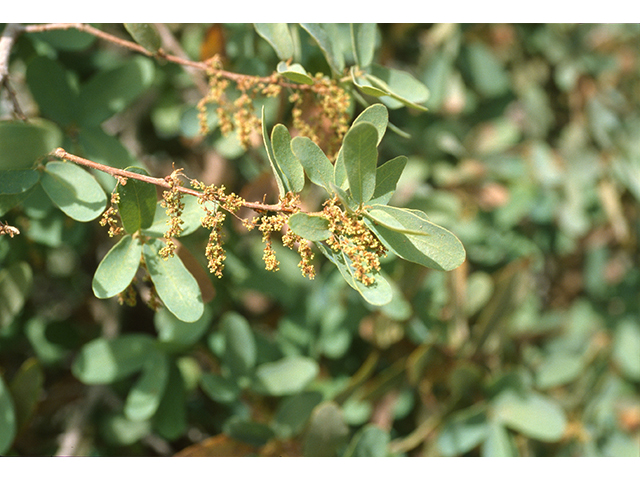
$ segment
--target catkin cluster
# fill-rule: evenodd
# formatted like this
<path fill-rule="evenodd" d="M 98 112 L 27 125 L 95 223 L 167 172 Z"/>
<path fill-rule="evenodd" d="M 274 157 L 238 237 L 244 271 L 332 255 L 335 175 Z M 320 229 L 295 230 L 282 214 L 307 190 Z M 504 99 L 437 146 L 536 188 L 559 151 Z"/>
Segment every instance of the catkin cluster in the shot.
<path fill-rule="evenodd" d="M 363 220 L 356 215 L 344 211 L 338 204 L 337 198 L 333 197 L 324 203 L 323 216 L 330 221 L 329 230 L 333 233 L 326 242 L 329 247 L 336 252 L 341 251 L 348 257 L 352 264 L 354 277 L 365 285 L 370 285 L 374 283 L 373 273 L 380 270 L 380 258 L 386 255 L 387 250 L 366 225 Z"/>

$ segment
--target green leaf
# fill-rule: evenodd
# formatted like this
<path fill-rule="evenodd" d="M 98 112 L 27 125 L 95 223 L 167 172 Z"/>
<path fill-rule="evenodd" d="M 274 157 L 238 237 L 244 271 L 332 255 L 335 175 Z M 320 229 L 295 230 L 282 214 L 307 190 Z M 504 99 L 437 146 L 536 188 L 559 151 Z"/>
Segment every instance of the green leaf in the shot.
<path fill-rule="evenodd" d="M 184 434 L 188 426 L 187 421 L 185 382 L 179 370 L 173 361 L 170 365 L 168 382 L 165 389 L 165 393 L 153 419 L 153 424 L 154 430 L 168 440 L 175 440 Z"/>
<path fill-rule="evenodd" d="M 257 33 L 269 43 L 273 48 L 278 56 L 282 60 L 286 60 L 292 57 L 294 53 L 294 43 L 288 25 L 285 23 L 255 23 L 254 27 Z"/>
<path fill-rule="evenodd" d="M 567 419 L 560 405 L 554 400 L 534 392 L 522 394 L 509 390 L 499 395 L 494 404 L 493 409 L 495 418 L 504 425 L 517 431 L 530 438 L 546 442 L 556 442 L 562 438 L 567 424 Z"/>
<path fill-rule="evenodd" d="M 380 97 L 388 96 L 390 92 L 386 89 L 383 89 L 376 87 L 370 82 L 365 74 L 358 72 L 354 66 L 350 68 L 350 73 L 353 84 L 361 91 L 366 95 L 372 96 L 377 98 Z"/>
<path fill-rule="evenodd" d="M 89 33 L 71 28 L 67 30 L 57 30 L 38 32 L 27 34 L 29 36 L 46 42 L 56 49 L 70 51 L 78 51 L 86 49 L 96 41 L 97 37 Z"/>
<path fill-rule="evenodd" d="M 291 64 L 282 61 L 278 63 L 277 68 L 278 73 L 288 79 L 297 83 L 309 85 L 313 85 L 314 81 L 312 77 L 307 73 L 303 66 L 297 63 Z"/>
<path fill-rule="evenodd" d="M 36 56 L 27 64 L 26 79 L 30 90 L 37 104 L 42 115 L 65 127 L 69 126 L 75 122 L 79 116 L 80 108 L 77 88 L 74 88 L 69 79 L 69 75 L 61 63 L 45 56 Z"/>
<path fill-rule="evenodd" d="M 140 264 L 142 252 L 142 245 L 139 238 L 134 238 L 130 235 L 126 235 L 109 250 L 96 269 L 92 282 L 92 288 L 94 293 L 97 298 L 109 298 L 125 290 L 129 285 L 135 276 Z"/>
<path fill-rule="evenodd" d="M 376 173 L 376 186 L 372 198 L 368 203 L 371 205 L 385 205 L 389 202 L 397 187 L 397 184 L 407 163 L 407 157 L 403 156 L 399 156 L 386 162 L 377 168 Z"/>
<path fill-rule="evenodd" d="M 310 423 L 305 436 L 303 446 L 303 455 L 309 457 L 321 457 L 336 456 L 338 450 L 345 444 L 349 431 L 349 429 L 345 423 L 341 409 L 336 403 L 330 401 L 324 402 L 316 407 L 311 416 Z"/>
<path fill-rule="evenodd" d="M 322 400 L 322 393 L 315 391 L 304 391 L 285 399 L 279 405 L 274 417 L 275 428 L 279 431 L 279 436 L 286 438 L 297 435 L 302 432 L 311 415 L 313 410 Z"/>
<path fill-rule="evenodd" d="M 346 282 L 355 290 L 369 303 L 373 305 L 380 306 L 388 304 L 393 299 L 393 291 L 388 281 L 378 272 L 373 273 L 374 284 L 369 285 L 365 285 L 354 277 L 354 271 L 348 258 L 343 252 L 335 252 L 321 243 L 315 243 L 320 250 L 331 262 L 335 264 Z"/>
<path fill-rule="evenodd" d="M 386 457 L 388 454 L 388 446 L 390 439 L 389 433 L 377 426 L 378 425 L 368 424 L 363 427 L 353 438 L 344 456 L 359 457 Z"/>
<path fill-rule="evenodd" d="M 618 365 L 625 376 L 634 381 L 640 381 L 640 343 L 640 326 L 637 321 L 630 317 L 623 320 L 617 325 L 614 336 L 612 359 Z"/>
<path fill-rule="evenodd" d="M 13 443 L 17 430 L 16 416 L 13 402 L 9 390 L 5 384 L 4 379 L 0 375 L 0 455 L 7 453 Z"/>
<path fill-rule="evenodd" d="M 147 50 L 153 53 L 157 53 L 161 46 L 161 39 L 154 25 L 147 23 L 124 23 L 125 28 L 136 42 L 137 43 Z"/>
<path fill-rule="evenodd" d="M 287 191 L 285 185 L 284 175 L 276 160 L 271 140 L 268 134 L 265 117 L 265 110 L 263 106 L 262 111 L 261 125 L 262 123 L 262 134 L 263 140 L 267 154 L 277 185 L 280 198 L 284 198 Z"/>
<path fill-rule="evenodd" d="M 9 385 L 9 389 L 14 400 L 15 404 L 15 412 L 17 431 L 25 426 L 32 416 L 44 392 L 44 372 L 37 358 L 31 356 L 23 363 L 13 377 Z"/>
<path fill-rule="evenodd" d="M 425 111 L 428 109 L 420 104 L 426 102 L 429 97 L 429 91 L 425 85 L 407 72 L 393 69 L 374 64 L 372 64 L 370 71 L 366 76 L 373 86 L 386 92 L 393 99 L 406 106 Z"/>
<path fill-rule="evenodd" d="M 404 259 L 433 269 L 449 271 L 454 269 L 461 265 L 465 259 L 466 255 L 463 245 L 456 236 L 447 230 L 428 221 L 425 214 L 421 211 L 380 205 L 375 205 L 365 212 L 365 221 L 383 243 L 394 253 Z"/>
<path fill-rule="evenodd" d="M 72 364 L 71 370 L 74 376 L 84 383 L 90 385 L 109 384 L 125 378 L 142 369 L 153 347 L 153 338 L 146 334 L 126 334 L 113 339 L 99 338 L 91 341 L 83 346 Z"/>
<path fill-rule="evenodd" d="M 108 444 L 118 446 L 126 446 L 134 444 L 146 436 L 150 434 L 151 426 L 149 421 L 134 421 L 127 418 L 122 413 L 109 413 L 99 420 L 100 436 Z"/>
<path fill-rule="evenodd" d="M 153 81 L 155 74 L 155 69 L 153 61 L 145 57 L 137 56 L 132 58 L 122 65 L 109 70 L 102 70 L 91 78 L 80 90 L 80 104 L 82 108 L 82 115 L 78 122 L 84 127 L 98 125 L 115 114 L 123 110 L 149 87 Z"/>
<path fill-rule="evenodd" d="M 302 28 L 307 31 L 316 42 L 322 51 L 331 69 L 334 74 L 341 75 L 344 69 L 345 64 L 344 59 L 343 52 L 336 48 L 336 45 L 332 39 L 336 39 L 337 35 L 334 26 L 327 24 L 301 23 Z"/>
<path fill-rule="evenodd" d="M 220 403 L 230 403 L 236 400 L 239 396 L 241 392 L 241 389 L 236 381 L 217 375 L 210 373 L 203 373 L 200 379 L 200 386 L 206 395 L 214 401 Z"/>
<path fill-rule="evenodd" d="M 490 49 L 480 42 L 466 44 L 462 56 L 471 78 L 474 85 L 481 94 L 488 97 L 493 97 L 504 94 L 508 91 L 510 83 L 509 77 L 500 62 Z"/>
<path fill-rule="evenodd" d="M 31 168 L 37 160 L 42 158 L 61 145 L 63 136 L 61 130 L 53 123 L 40 119 L 35 119 L 28 122 L 10 121 L 0 121 L 0 170 L 17 170 Z"/>
<path fill-rule="evenodd" d="M 6 327 L 12 323 L 17 315 L 22 309 L 31 290 L 33 275 L 31 268 L 27 262 L 18 262 L 12 264 L 6 268 L 0 270 L 0 329 Z"/>
<path fill-rule="evenodd" d="M 457 413 L 445 422 L 436 441 L 440 452 L 445 456 L 458 456 L 466 453 L 478 446 L 486 437 L 488 430 L 487 418 L 484 412 L 475 407 L 471 407 Z"/>
<path fill-rule="evenodd" d="M 188 271 L 178 256 L 169 257 L 165 259 L 160 257 L 159 252 L 164 245 L 159 239 L 151 239 L 143 246 L 143 255 L 152 281 L 160 298 L 166 307 L 179 319 L 186 322 L 195 322 L 203 315 L 204 307 L 199 286 L 192 274 Z"/>
<path fill-rule="evenodd" d="M 359 116 L 354 120 L 353 125 L 356 125 L 361 122 L 367 122 L 373 124 L 378 133 L 378 136 L 376 145 L 379 145 L 386 131 L 388 124 L 388 109 L 382 104 L 379 103 L 371 105 L 361 112 Z"/>
<path fill-rule="evenodd" d="M 46 166 L 41 178 L 41 185 L 53 203 L 68 216 L 79 222 L 87 222 L 95 219 L 105 210 L 107 198 L 105 192 L 93 176 L 81 167 L 72 163 L 59 161 L 49 161 Z"/>
<path fill-rule="evenodd" d="M 582 355 L 567 351 L 558 351 L 550 354 L 537 369 L 536 374 L 536 386 L 542 390 L 556 387 L 570 382 L 578 378 L 586 365 Z"/>
<path fill-rule="evenodd" d="M 38 171 L 31 169 L 25 170 L 8 170 L 0 171 L 0 195 L 10 194 L 11 195 L 23 193 L 27 191 L 39 181 L 39 175 Z"/>
<path fill-rule="evenodd" d="M 291 147 L 293 152 L 303 166 L 304 170 L 312 183 L 324 187 L 330 193 L 334 175 L 333 170 L 333 166 L 320 147 L 307 137 L 295 137 L 291 142 Z"/>
<path fill-rule="evenodd" d="M 132 234 L 143 228 L 148 228 L 153 224 L 156 208 L 157 199 L 156 194 L 156 189 L 154 185 L 133 179 L 127 179 L 125 186 L 118 182 L 117 191 L 120 197 L 120 201 L 118 207 L 119 214 L 124 228 L 128 233 Z M 144 175 L 148 175 L 145 169 L 134 167 L 129 167 L 124 170 Z"/>
<path fill-rule="evenodd" d="M 294 154 L 291 148 L 291 137 L 287 128 L 281 124 L 277 124 L 272 131 L 271 139 L 275 162 L 282 173 L 282 179 L 286 192 L 292 192 L 296 193 L 301 191 L 305 185 L 304 171 L 300 162 Z"/>
<path fill-rule="evenodd" d="M 294 233 L 310 241 L 323 241 L 329 238 L 331 234 L 329 228 L 329 222 L 326 218 L 307 214 L 302 212 L 298 212 L 289 217 L 288 224 Z"/>
<path fill-rule="evenodd" d="M 305 357 L 288 357 L 272 362 L 264 363 L 257 367 L 255 375 L 261 387 L 265 390 L 268 395 L 279 396 L 295 394 L 301 392 L 309 383 L 315 379 L 319 372 L 319 366 L 313 359 Z"/>
<path fill-rule="evenodd" d="M 142 369 L 142 373 L 130 390 L 127 396 L 124 407 L 124 413 L 130 420 L 139 421 L 149 420 L 156 412 L 160 404 L 168 382 L 169 372 L 169 358 L 165 353 L 155 349 L 151 349 Z"/>
<path fill-rule="evenodd" d="M 268 426 L 254 421 L 236 417 L 232 417 L 223 425 L 223 431 L 225 435 L 241 442 L 257 447 L 261 447 L 274 437 L 274 431 Z"/>
<path fill-rule="evenodd" d="M 351 25 L 351 35 L 354 57 L 358 66 L 363 69 L 367 68 L 373 60 L 375 48 L 375 44 L 377 27 L 375 23 L 367 23 L 363 24 L 355 23 Z"/>
<path fill-rule="evenodd" d="M 499 422 L 492 421 L 488 425 L 487 435 L 481 447 L 481 452 L 484 457 L 511 457 L 517 455 L 517 451 L 509 433 Z"/>
<path fill-rule="evenodd" d="M 366 203 L 373 195 L 375 189 L 376 179 L 376 169 L 378 152 L 376 147 L 378 138 L 378 131 L 374 125 L 368 122 L 363 121 L 353 125 L 346 134 L 342 146 L 342 150 L 347 177 L 352 198 L 359 204 Z"/>
<path fill-rule="evenodd" d="M 183 222 L 182 227 L 181 238 L 191 234 L 202 227 L 201 220 L 204 215 L 203 207 L 198 202 L 198 198 L 191 195 L 186 195 L 182 200 L 184 207 L 181 217 Z M 155 208 L 154 221 L 149 227 L 142 230 L 142 234 L 158 238 L 163 237 L 168 227 L 167 226 L 168 217 L 165 210 L 161 205 L 161 202 L 157 202 Z M 217 210 L 217 205 L 212 202 L 205 202 L 204 206 L 214 212 Z"/>
<path fill-rule="evenodd" d="M 209 305 L 205 305 L 205 312 L 201 318 L 194 322 L 188 323 L 180 320 L 176 317 L 167 309 L 162 309 L 156 312 L 154 316 L 154 324 L 158 334 L 158 340 L 163 343 L 180 349 L 195 344 L 206 332 L 211 323 L 213 316 Z"/>
<path fill-rule="evenodd" d="M 234 312 L 229 312 L 224 315 L 221 321 L 222 332 L 225 340 L 224 361 L 225 365 L 230 369 L 231 373 L 234 377 L 248 376 L 252 373 L 256 363 L 257 353 L 257 349 L 253 333 L 249 324 L 243 316 Z"/>

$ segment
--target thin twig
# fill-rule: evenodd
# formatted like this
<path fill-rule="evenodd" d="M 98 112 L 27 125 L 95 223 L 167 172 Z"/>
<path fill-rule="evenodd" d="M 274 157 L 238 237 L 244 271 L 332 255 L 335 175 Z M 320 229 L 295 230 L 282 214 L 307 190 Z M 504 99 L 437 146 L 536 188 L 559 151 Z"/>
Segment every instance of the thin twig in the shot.
<path fill-rule="evenodd" d="M 138 173 L 104 165 L 66 152 L 63 148 L 56 148 L 51 155 L 86 167 L 102 171 L 116 178 L 121 177 L 129 178 L 158 186 L 162 188 L 169 189 L 174 188 L 182 193 L 198 197 L 203 197 L 204 193 L 187 187 L 179 186 L 173 187 L 166 179 L 143 175 Z M 292 213 L 291 209 L 280 204 L 267 204 L 256 202 L 250 202 L 244 201 L 242 207 L 248 208 L 257 211 L 273 212 Z"/>

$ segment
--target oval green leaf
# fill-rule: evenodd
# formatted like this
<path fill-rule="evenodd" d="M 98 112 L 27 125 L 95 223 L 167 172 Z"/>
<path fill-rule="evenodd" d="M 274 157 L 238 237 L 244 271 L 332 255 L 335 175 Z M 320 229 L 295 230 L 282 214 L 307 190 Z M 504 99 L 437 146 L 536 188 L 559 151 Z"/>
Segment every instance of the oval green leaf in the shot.
<path fill-rule="evenodd" d="M 373 64 L 371 67 L 371 73 L 366 76 L 373 86 L 388 92 L 389 96 L 407 106 L 424 111 L 428 109 L 420 104 L 427 101 L 429 97 L 429 90 L 424 84 L 407 72 Z"/>
<path fill-rule="evenodd" d="M 72 163 L 57 161 L 49 161 L 46 166 L 41 178 L 41 185 L 53 203 L 68 216 L 79 222 L 86 222 L 96 219 L 105 209 L 107 198 L 105 192 L 95 178 L 81 167 Z"/>
<path fill-rule="evenodd" d="M 12 264 L 6 268 L 0 270 L 0 329 L 6 327 L 12 323 L 17 315 L 22 309 L 31 290 L 33 275 L 32 270 L 28 263 L 24 262 L 18 262 Z"/>
<path fill-rule="evenodd" d="M 157 199 L 156 194 L 156 189 L 154 185 L 133 179 L 127 179 L 125 186 L 118 182 L 117 191 L 120 197 L 120 201 L 118 207 L 119 214 L 124 228 L 127 232 L 132 234 L 141 229 L 150 227 L 153 223 L 155 215 Z M 129 167 L 125 170 L 145 175 L 149 175 L 144 169 L 135 167 Z"/>
<path fill-rule="evenodd" d="M 203 373 L 200 379 L 200 386 L 206 395 L 214 401 L 220 403 L 230 403 L 234 401 L 239 397 L 241 390 L 236 381 L 225 378 L 221 376 L 210 373 Z"/>
<path fill-rule="evenodd" d="M 281 75 L 288 79 L 297 83 L 309 85 L 313 85 L 314 80 L 306 71 L 303 66 L 297 63 L 291 64 L 281 61 L 277 66 L 277 72 Z"/>
<path fill-rule="evenodd" d="M 375 189 L 377 158 L 378 154 L 377 149 L 378 131 L 374 125 L 368 122 L 359 122 L 351 127 L 345 136 L 342 148 L 346 173 L 352 198 L 359 204 L 365 203 L 372 198 Z"/>
<path fill-rule="evenodd" d="M 221 323 L 223 335 L 225 341 L 224 360 L 225 365 L 229 368 L 234 377 L 247 376 L 252 372 L 256 363 L 257 353 L 257 349 L 253 333 L 249 324 L 243 316 L 234 312 L 228 312 L 222 319 Z"/>
<path fill-rule="evenodd" d="M 199 286 L 192 274 L 188 271 L 178 256 L 169 257 L 165 259 L 160 257 L 159 252 L 164 245 L 159 239 L 151 239 L 143 246 L 143 256 L 152 281 L 160 298 L 166 307 L 180 320 L 188 322 L 195 322 L 203 315 L 204 307 Z"/>
<path fill-rule="evenodd" d="M 331 183 L 333 183 L 333 166 L 320 147 L 307 137 L 295 137 L 291 142 L 291 147 L 293 152 L 300 162 L 311 182 L 324 188 L 331 194 Z"/>
<path fill-rule="evenodd" d="M 136 42 L 143 47 L 154 54 L 157 53 L 161 46 L 161 39 L 154 25 L 147 23 L 124 23 L 125 28 Z"/>
<path fill-rule="evenodd" d="M 92 288 L 94 293 L 97 298 L 109 298 L 121 292 L 126 289 L 134 278 L 140 264 L 142 251 L 142 245 L 138 238 L 134 238 L 130 235 L 126 235 L 109 250 L 96 269 L 92 282 Z"/>
<path fill-rule="evenodd" d="M 29 122 L 11 121 L 0 121 L 0 170 L 17 170 L 31 168 L 37 160 L 44 157 L 61 145 L 63 136 L 59 128 L 53 123 L 40 119 L 36 119 Z"/>
<path fill-rule="evenodd" d="M 375 23 L 355 23 L 351 25 L 351 38 L 354 57 L 358 66 L 363 69 L 368 67 L 373 60 L 375 48 L 376 33 L 377 27 Z"/>
<path fill-rule="evenodd" d="M 532 439 L 548 442 L 555 442 L 561 439 L 564 433 L 567 423 L 566 415 L 558 403 L 551 398 L 532 392 L 520 394 L 510 390 L 504 392 L 497 398 L 493 408 L 496 419 L 506 426 L 515 430 Z"/>
<path fill-rule="evenodd" d="M 343 73 L 345 64 L 343 52 L 336 46 L 338 34 L 336 25 L 329 24 L 309 23 L 301 23 L 302 28 L 315 40 L 323 53 L 333 73 L 340 75 Z"/>
<path fill-rule="evenodd" d="M 17 430 L 17 425 L 14 405 L 9 390 L 5 384 L 1 375 L 0 378 L 0 455 L 4 455 L 9 449 L 13 443 Z"/>
<path fill-rule="evenodd" d="M 153 340 L 151 336 L 144 334 L 128 334 L 113 339 L 99 338 L 91 341 L 83 346 L 72 364 L 71 370 L 75 377 L 84 383 L 90 385 L 109 384 L 127 377 L 140 370 L 146 361 L 153 346 Z"/>
<path fill-rule="evenodd" d="M 462 244 L 456 236 L 447 230 L 428 221 L 426 215 L 422 211 L 379 205 L 375 205 L 367 211 L 365 221 L 383 243 L 394 253 L 404 259 L 434 269 L 447 271 L 455 269 L 462 264 L 466 257 L 466 253 Z"/>
<path fill-rule="evenodd" d="M 255 376 L 261 387 L 265 390 L 268 395 L 279 396 L 295 394 L 301 392 L 310 382 L 314 380 L 319 372 L 319 366 L 313 359 L 305 357 L 287 357 L 277 361 L 261 364 L 256 370 Z"/>
<path fill-rule="evenodd" d="M 291 149 L 291 137 L 287 128 L 281 124 L 277 124 L 272 131 L 271 139 L 274 157 L 274 160 L 282 174 L 282 179 L 286 192 L 299 192 L 303 189 L 305 181 L 303 168 L 300 162 Z"/>
<path fill-rule="evenodd" d="M 307 214 L 302 212 L 298 212 L 289 217 L 288 224 L 294 233 L 310 241 L 323 241 L 329 238 L 331 234 L 329 227 L 329 222 L 326 218 Z"/>
<path fill-rule="evenodd" d="M 151 349 L 142 369 L 142 373 L 130 390 L 125 401 L 124 410 L 125 415 L 131 420 L 138 421 L 142 421 L 150 419 L 156 412 L 159 406 L 165 391 L 168 382 L 169 372 L 169 358 L 165 353 L 155 349 Z"/>
<path fill-rule="evenodd" d="M 377 168 L 376 173 L 376 184 L 373 196 L 368 203 L 372 205 L 377 204 L 382 205 L 386 205 L 390 200 L 396 190 L 397 184 L 407 163 L 407 157 L 403 156 L 399 156 L 386 162 Z"/>
<path fill-rule="evenodd" d="M 80 104 L 82 108 L 82 115 L 78 122 L 84 127 L 98 125 L 115 114 L 123 110 L 149 87 L 153 81 L 155 74 L 154 62 L 146 57 L 136 56 L 122 65 L 109 70 L 102 70 L 91 78 L 80 90 Z"/>
<path fill-rule="evenodd" d="M 309 457 L 325 457 L 337 455 L 338 449 L 342 447 L 346 441 L 349 431 L 349 429 L 345 422 L 341 408 L 335 402 L 327 401 L 317 406 L 312 413 L 309 426 L 304 439 L 303 450 L 303 455 Z"/>
<path fill-rule="evenodd" d="M 254 27 L 257 33 L 269 43 L 276 52 L 276 53 L 281 60 L 286 60 L 292 57 L 294 53 L 294 43 L 288 25 L 285 23 L 255 23 Z"/>
<path fill-rule="evenodd" d="M 11 195 L 23 193 L 27 191 L 37 183 L 39 179 L 39 175 L 38 171 L 31 169 L 25 170 L 10 170 L 0 171 L 0 195 Z"/>

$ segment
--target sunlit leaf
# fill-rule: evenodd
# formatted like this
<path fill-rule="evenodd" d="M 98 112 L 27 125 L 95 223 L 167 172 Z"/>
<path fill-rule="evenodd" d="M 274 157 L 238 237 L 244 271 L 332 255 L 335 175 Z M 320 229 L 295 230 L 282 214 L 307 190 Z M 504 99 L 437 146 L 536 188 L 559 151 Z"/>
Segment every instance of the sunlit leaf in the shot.
<path fill-rule="evenodd" d="M 497 419 L 506 426 L 521 433 L 527 437 L 546 442 L 556 442 L 562 438 L 567 424 L 567 419 L 560 405 L 552 399 L 533 392 L 522 394 L 509 390 L 504 392 L 497 398 L 493 408 Z"/>
<path fill-rule="evenodd" d="M 272 362 L 264 363 L 258 366 L 255 373 L 257 379 L 262 387 L 268 395 L 278 396 L 295 394 L 303 390 L 311 381 L 315 379 L 319 371 L 319 366 L 313 359 L 305 357 L 288 357 Z"/>
<path fill-rule="evenodd" d="M 390 97 L 406 106 L 425 111 L 428 110 L 422 105 L 429 97 L 429 91 L 425 85 L 407 72 L 373 64 L 370 70 L 371 73 L 365 76 L 373 86 L 386 92 Z"/>
<path fill-rule="evenodd" d="M 323 217 L 311 215 L 302 212 L 298 212 L 289 217 L 288 223 L 293 232 L 310 241 L 323 241 L 329 238 L 331 234 L 329 228 L 329 221 Z"/>
<path fill-rule="evenodd" d="M 291 137 L 287 128 L 283 124 L 278 124 L 273 128 L 271 137 L 274 159 L 280 172 L 282 172 L 282 179 L 286 192 L 300 192 L 304 186 L 305 181 L 303 168 L 300 162 L 293 152 L 291 146 Z"/>
<path fill-rule="evenodd" d="M 354 125 L 350 128 L 343 141 L 342 150 L 346 172 L 352 197 L 357 203 L 364 203 L 371 199 L 375 190 L 377 157 L 378 153 L 376 148 L 378 136 L 378 132 L 375 126 L 368 122 L 361 122 Z"/>
<path fill-rule="evenodd" d="M 92 282 L 92 289 L 97 298 L 109 298 L 121 292 L 127 288 L 133 279 L 139 267 L 142 253 L 142 245 L 138 238 L 134 238 L 130 235 L 125 235 L 117 244 L 113 246 L 101 261 L 96 270 Z"/>
<path fill-rule="evenodd" d="M 257 33 L 269 43 L 273 48 L 278 56 L 282 60 L 286 60 L 292 57 L 294 52 L 294 43 L 288 25 L 285 23 L 255 23 L 254 27 Z"/>
<path fill-rule="evenodd" d="M 296 63 L 292 64 L 288 64 L 283 61 L 278 64 L 276 69 L 278 73 L 288 79 L 297 83 L 309 85 L 313 85 L 314 81 L 313 79 L 300 64 Z"/>
<path fill-rule="evenodd" d="M 312 183 L 323 187 L 329 192 L 331 192 L 331 184 L 333 181 L 333 166 L 320 147 L 307 137 L 294 137 L 291 143 L 292 150 L 295 155 L 303 166 L 304 170 Z"/>
<path fill-rule="evenodd" d="M 118 206 L 118 211 L 124 228 L 127 232 L 132 234 L 141 229 L 150 227 L 153 223 L 156 210 L 157 197 L 156 196 L 156 189 L 154 185 L 134 179 L 127 179 L 125 185 L 118 183 L 117 189 L 120 199 Z M 145 169 L 134 167 L 129 167 L 124 170 L 144 175 L 148 175 Z"/>
<path fill-rule="evenodd" d="M 341 74 L 345 66 L 343 52 L 337 49 L 334 41 L 337 32 L 332 31 L 335 25 L 314 23 L 302 23 L 301 25 L 303 29 L 307 31 L 316 42 L 322 51 L 332 71 L 337 74 Z"/>
<path fill-rule="evenodd" d="M 315 408 L 311 416 L 310 423 L 305 435 L 303 447 L 303 455 L 309 457 L 323 457 L 336 456 L 338 449 L 342 447 L 346 441 L 349 431 L 347 425 L 345 424 L 342 412 L 339 406 L 333 402 L 324 402 Z"/>
<path fill-rule="evenodd" d="M 364 68 L 368 67 L 371 63 L 374 57 L 376 33 L 377 27 L 375 23 L 355 23 L 351 25 L 351 33 L 354 56 L 359 67 Z"/>
<path fill-rule="evenodd" d="M 389 202 L 395 191 L 399 180 L 407 163 L 407 157 L 403 156 L 399 156 L 386 162 L 377 168 L 376 173 L 376 178 L 375 189 L 372 198 L 367 204 L 373 205 L 376 204 L 385 205 Z"/>
<path fill-rule="evenodd" d="M 105 192 L 93 176 L 81 167 L 72 163 L 59 161 L 49 161 L 46 166 L 41 178 L 41 185 L 53 203 L 68 216 L 80 222 L 87 222 L 95 219 L 105 210 L 107 198 Z"/>
<path fill-rule="evenodd" d="M 160 240 L 151 239 L 143 245 L 143 256 L 152 281 L 160 298 L 166 307 L 178 318 L 183 321 L 190 322 L 196 321 L 203 315 L 204 307 L 199 286 L 192 274 L 187 270 L 178 255 L 164 259 L 158 254 L 164 245 Z"/>
<path fill-rule="evenodd" d="M 136 42 L 137 43 L 152 53 L 157 53 L 161 46 L 161 38 L 153 24 L 145 23 L 124 23 L 125 28 Z"/>
<path fill-rule="evenodd" d="M 150 350 L 153 346 L 153 340 L 151 336 L 144 334 L 127 334 L 113 339 L 99 338 L 91 341 L 83 346 L 73 363 L 71 369 L 74 376 L 84 383 L 92 385 L 99 384 L 109 384 L 127 377 L 140 370 L 141 370 L 149 355 Z"/>
<path fill-rule="evenodd" d="M 390 250 L 402 258 L 437 270 L 452 270 L 461 265 L 466 256 L 463 245 L 457 237 L 447 230 L 428 221 L 425 214 L 420 211 L 380 205 L 375 205 L 366 211 L 366 220 L 367 224 Z"/>

